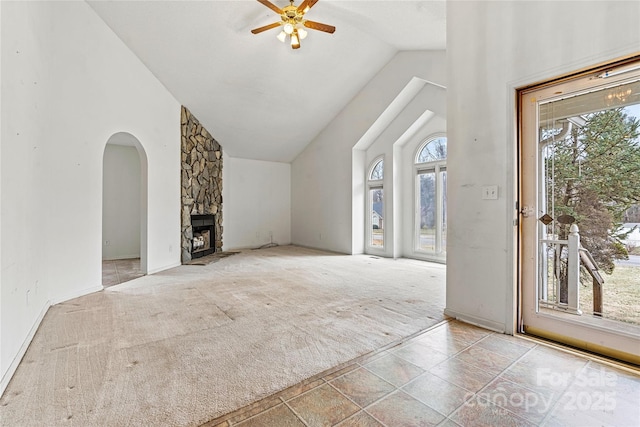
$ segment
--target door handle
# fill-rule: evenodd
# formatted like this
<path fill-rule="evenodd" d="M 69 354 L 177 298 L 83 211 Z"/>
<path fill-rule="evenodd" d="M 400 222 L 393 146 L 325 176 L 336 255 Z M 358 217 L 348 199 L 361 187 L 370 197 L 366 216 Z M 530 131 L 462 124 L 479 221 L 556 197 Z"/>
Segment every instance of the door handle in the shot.
<path fill-rule="evenodd" d="M 521 213 L 523 217 L 527 218 L 535 214 L 535 210 L 533 207 L 529 206 L 525 206 L 521 209 L 520 213 Z"/>

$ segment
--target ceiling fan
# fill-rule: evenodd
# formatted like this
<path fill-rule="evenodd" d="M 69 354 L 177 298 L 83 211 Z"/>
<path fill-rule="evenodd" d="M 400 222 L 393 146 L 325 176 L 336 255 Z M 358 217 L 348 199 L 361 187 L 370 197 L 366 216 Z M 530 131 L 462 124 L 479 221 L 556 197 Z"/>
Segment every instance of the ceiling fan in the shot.
<path fill-rule="evenodd" d="M 281 9 L 268 0 L 256 0 L 281 16 L 281 21 L 251 30 L 254 35 L 274 28 L 282 27 L 282 30 L 277 37 L 281 42 L 285 42 L 287 36 L 289 35 L 292 49 L 296 49 L 300 48 L 300 40 L 306 38 L 307 32 L 303 27 L 309 28 L 315 30 L 331 33 L 335 33 L 335 27 L 330 25 L 304 19 L 304 15 L 316 4 L 318 0 L 305 0 L 298 6 L 294 6 L 294 0 L 290 0 L 290 5 Z"/>

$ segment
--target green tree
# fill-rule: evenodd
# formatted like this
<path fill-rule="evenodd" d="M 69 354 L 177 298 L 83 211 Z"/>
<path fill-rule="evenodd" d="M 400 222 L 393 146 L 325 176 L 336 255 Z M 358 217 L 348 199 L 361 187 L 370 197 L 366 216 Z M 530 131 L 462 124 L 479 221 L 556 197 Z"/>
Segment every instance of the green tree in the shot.
<path fill-rule="evenodd" d="M 436 193 L 435 186 L 435 172 L 427 172 L 419 175 L 420 189 L 420 228 L 427 229 L 435 229 L 436 202 L 435 197 Z"/>
<path fill-rule="evenodd" d="M 615 259 L 628 259 L 628 254 L 620 239 L 626 237 L 619 231 L 625 212 L 632 206 L 640 202 L 640 120 L 626 114 L 622 107 L 586 115 L 584 126 L 573 126 L 568 134 L 549 145 L 546 156 L 547 206 L 553 206 L 556 219 L 563 215 L 573 216 L 579 226 L 582 246 L 589 250 L 601 269 L 609 273 L 613 272 Z M 569 225 L 554 221 L 555 232 L 561 240 L 567 238 Z"/>

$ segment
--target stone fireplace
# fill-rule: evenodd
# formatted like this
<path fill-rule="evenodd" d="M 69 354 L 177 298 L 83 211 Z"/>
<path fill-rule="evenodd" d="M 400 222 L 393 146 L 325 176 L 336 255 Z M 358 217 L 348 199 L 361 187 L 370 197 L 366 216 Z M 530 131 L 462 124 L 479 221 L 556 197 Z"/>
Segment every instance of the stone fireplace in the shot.
<path fill-rule="evenodd" d="M 192 259 L 222 250 L 222 148 L 218 143 L 190 112 L 183 106 L 181 112 L 181 245 L 182 263 L 187 262 Z"/>

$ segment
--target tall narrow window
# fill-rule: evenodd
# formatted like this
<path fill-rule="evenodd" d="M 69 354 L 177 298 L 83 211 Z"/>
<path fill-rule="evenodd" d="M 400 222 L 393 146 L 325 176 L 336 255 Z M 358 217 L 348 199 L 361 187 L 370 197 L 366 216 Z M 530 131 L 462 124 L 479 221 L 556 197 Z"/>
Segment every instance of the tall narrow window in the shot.
<path fill-rule="evenodd" d="M 439 258 L 444 258 L 446 254 L 446 172 L 447 140 L 445 136 L 427 139 L 418 149 L 415 160 L 416 184 L 416 190 L 415 251 Z"/>
<path fill-rule="evenodd" d="M 383 186 L 384 170 L 384 163 L 383 159 L 376 159 L 373 163 L 368 176 L 368 207 L 367 212 L 368 218 L 367 223 L 368 233 L 367 231 L 368 247 L 379 249 L 384 249 L 384 223 L 385 219 L 384 206 L 384 190 Z"/>

